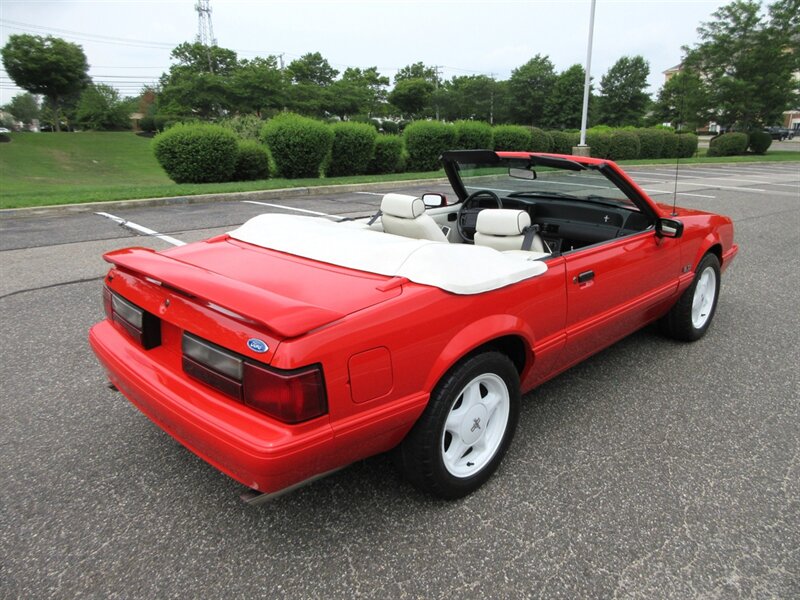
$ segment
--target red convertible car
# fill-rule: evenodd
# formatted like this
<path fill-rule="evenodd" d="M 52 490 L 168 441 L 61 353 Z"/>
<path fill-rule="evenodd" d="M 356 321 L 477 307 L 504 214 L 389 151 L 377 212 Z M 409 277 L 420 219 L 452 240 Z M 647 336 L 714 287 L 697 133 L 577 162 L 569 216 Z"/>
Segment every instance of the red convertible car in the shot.
<path fill-rule="evenodd" d="M 404 475 L 418 488 L 448 499 L 470 494 L 490 477 L 509 448 L 517 423 L 522 394 L 654 320 L 668 336 L 691 342 L 704 335 L 712 322 L 720 289 L 720 276 L 738 253 L 729 217 L 657 204 L 613 162 L 572 156 L 520 152 L 454 151 L 442 155 L 444 167 L 458 200 L 450 203 L 441 194 L 383 196 L 380 212 L 370 218 L 341 220 L 277 214 L 259 215 L 226 235 L 160 252 L 136 247 L 105 254 L 112 266 L 102 288 L 106 318 L 90 330 L 90 341 L 112 384 L 154 422 L 203 459 L 251 489 L 249 499 L 264 500 L 371 455 L 393 450 Z"/>

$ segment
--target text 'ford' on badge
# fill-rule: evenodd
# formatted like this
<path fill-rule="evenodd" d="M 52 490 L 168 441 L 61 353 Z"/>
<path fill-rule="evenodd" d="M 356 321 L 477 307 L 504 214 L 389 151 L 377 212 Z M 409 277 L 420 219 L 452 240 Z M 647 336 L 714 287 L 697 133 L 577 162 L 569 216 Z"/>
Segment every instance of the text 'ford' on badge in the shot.
<path fill-rule="evenodd" d="M 263 341 L 255 338 L 250 338 L 247 342 L 248 347 L 253 351 L 257 353 L 263 353 L 267 352 L 269 348 L 267 344 Z"/>

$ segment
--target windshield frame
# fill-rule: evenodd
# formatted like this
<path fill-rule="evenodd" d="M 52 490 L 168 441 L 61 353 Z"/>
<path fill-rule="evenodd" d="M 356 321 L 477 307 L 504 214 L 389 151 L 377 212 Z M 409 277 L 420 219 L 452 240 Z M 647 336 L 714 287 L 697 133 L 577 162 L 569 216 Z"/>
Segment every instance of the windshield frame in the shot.
<path fill-rule="evenodd" d="M 538 166 L 577 172 L 587 170 L 600 174 L 630 202 L 633 206 L 624 206 L 623 201 L 619 201 L 618 207 L 630 210 L 638 210 L 653 219 L 659 217 L 653 201 L 643 193 L 633 181 L 613 162 L 598 159 L 563 155 L 523 152 L 498 152 L 486 150 L 462 150 L 445 152 L 441 158 L 448 178 L 461 203 L 469 194 L 460 173 L 460 164 L 479 165 L 489 167 L 520 167 L 529 168 Z M 576 197 L 575 201 L 592 202 L 592 199 Z M 553 199 L 558 200 L 557 195 L 553 193 Z"/>

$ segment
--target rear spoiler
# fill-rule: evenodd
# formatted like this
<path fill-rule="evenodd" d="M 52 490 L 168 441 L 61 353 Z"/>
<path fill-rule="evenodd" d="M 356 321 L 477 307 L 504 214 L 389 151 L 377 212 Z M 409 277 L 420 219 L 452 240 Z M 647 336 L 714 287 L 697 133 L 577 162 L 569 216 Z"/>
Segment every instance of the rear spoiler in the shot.
<path fill-rule="evenodd" d="M 196 300 L 219 313 L 243 321 L 265 327 L 282 338 L 292 338 L 342 318 L 345 314 L 302 302 L 226 277 L 215 272 L 180 261 L 146 248 L 127 248 L 106 253 L 103 257 L 107 262 L 150 279 Z"/>

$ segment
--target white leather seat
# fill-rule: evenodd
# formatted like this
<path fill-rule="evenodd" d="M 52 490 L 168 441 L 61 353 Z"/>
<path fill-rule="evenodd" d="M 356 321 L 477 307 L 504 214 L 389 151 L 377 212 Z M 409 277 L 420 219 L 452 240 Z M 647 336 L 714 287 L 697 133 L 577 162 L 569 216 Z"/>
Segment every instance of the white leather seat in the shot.
<path fill-rule="evenodd" d="M 478 214 L 474 241 L 476 245 L 487 246 L 500 251 L 521 250 L 527 229 L 532 225 L 529 214 L 523 210 L 503 209 L 485 209 Z M 543 242 L 537 232 L 533 237 L 531 246 L 528 250 L 540 253 L 546 252 Z"/>
<path fill-rule="evenodd" d="M 380 209 L 382 213 L 381 220 L 384 232 L 405 237 L 433 241 L 447 242 L 447 238 L 439 226 L 430 216 L 425 213 L 425 206 L 422 199 L 413 196 L 393 193 L 389 193 L 383 196 Z"/>

